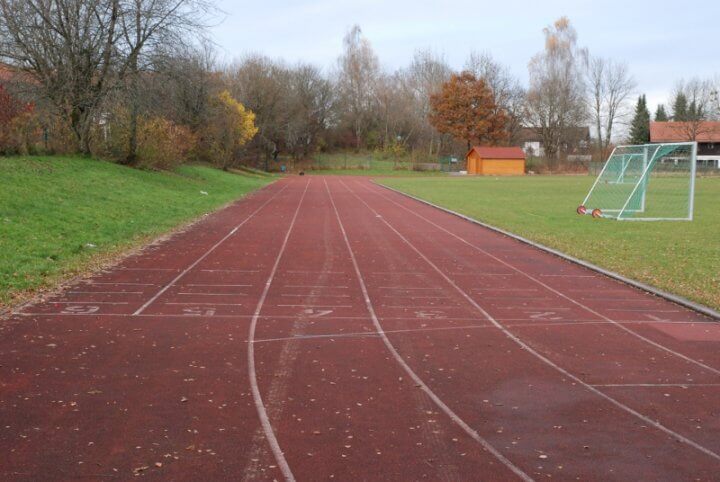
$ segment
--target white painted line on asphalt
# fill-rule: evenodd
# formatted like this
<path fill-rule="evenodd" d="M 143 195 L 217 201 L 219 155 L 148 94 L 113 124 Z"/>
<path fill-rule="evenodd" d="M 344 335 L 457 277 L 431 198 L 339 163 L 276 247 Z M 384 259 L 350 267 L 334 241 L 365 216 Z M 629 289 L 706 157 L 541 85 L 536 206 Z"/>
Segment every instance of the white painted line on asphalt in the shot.
<path fill-rule="evenodd" d="M 247 359 L 248 363 L 248 373 L 254 402 L 263 431 L 278 464 L 286 480 L 293 482 L 295 478 L 276 437 L 261 395 L 257 379 L 257 375 L 255 362 L 254 341 L 258 320 L 265 301 L 294 227 L 304 199 L 311 181 L 308 179 L 283 241 L 259 299 L 249 326 Z"/>
<path fill-rule="evenodd" d="M 466 292 L 459 286 L 443 271 L 436 265 L 422 252 L 384 218 L 379 219 L 390 229 L 443 278 L 450 285 L 502 332 L 526 351 L 574 382 L 584 387 L 612 404 L 646 423 L 707 455 L 716 460 L 720 461 L 720 454 L 678 433 L 655 420 L 637 411 L 595 387 L 589 384 L 543 355 L 521 339 L 501 323 L 494 318 L 484 309 Z M 351 190 L 349 191 L 371 211 L 377 213 L 371 206 Z"/>
<path fill-rule="evenodd" d="M 246 223 L 287 188 L 287 184 L 286 184 L 269 198 L 241 222 L 237 225 L 219 241 L 203 253 L 203 254 L 187 267 L 176 277 L 161 289 L 151 298 L 132 314 L 139 315 L 166 291 L 209 255 L 217 248 L 238 231 L 238 229 Z"/>
<path fill-rule="evenodd" d="M 523 480 L 527 482 L 534 481 L 531 477 L 508 459 L 497 449 L 472 428 L 436 395 L 412 369 L 398 352 L 385 333 L 376 314 L 367 289 L 364 278 L 358 264 L 350 242 L 326 181 L 325 186 L 329 196 L 348 250 L 363 294 L 367 310 L 373 321 L 377 332 L 381 337 L 388 350 L 392 354 L 396 361 L 410 377 L 437 406 L 454 422 L 461 428 L 474 440 L 498 459 L 504 465 Z"/>

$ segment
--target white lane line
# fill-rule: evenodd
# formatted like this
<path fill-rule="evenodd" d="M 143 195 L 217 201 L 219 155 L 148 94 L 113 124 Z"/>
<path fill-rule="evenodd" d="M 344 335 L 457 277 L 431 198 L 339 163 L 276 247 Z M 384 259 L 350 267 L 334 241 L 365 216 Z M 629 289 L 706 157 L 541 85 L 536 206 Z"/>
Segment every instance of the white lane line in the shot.
<path fill-rule="evenodd" d="M 495 296 L 481 295 L 482 299 L 487 300 L 510 300 L 521 301 L 525 302 L 530 301 L 534 302 L 537 301 L 552 301 L 552 298 L 531 297 L 519 296 Z M 471 291 L 476 291 L 474 290 L 468 290 Z"/>
<path fill-rule="evenodd" d="M 171 305 L 194 306 L 200 306 L 198 305 L 207 306 L 205 305 L 212 306 L 243 306 L 243 304 L 235 303 L 221 303 L 199 302 L 167 302 L 162 305 Z M 132 315 L 135 316 L 143 316 L 141 315 Z M 151 315 L 154 316 L 161 316 L 159 315 Z M 174 316 L 173 314 L 168 316 Z"/>
<path fill-rule="evenodd" d="M 381 298 L 402 299 L 407 299 L 411 300 L 418 299 L 451 299 L 447 296 L 437 295 L 433 296 L 433 295 L 420 296 L 410 295 L 396 294 L 394 295 L 382 295 Z"/>
<path fill-rule="evenodd" d="M 523 349 L 560 373 L 619 408 L 681 442 L 719 461 L 720 455 L 658 422 L 646 416 L 584 381 L 537 351 L 512 332 L 504 325 L 496 320 L 475 301 L 473 297 L 463 290 L 423 253 L 388 222 L 384 217 L 378 218 L 401 239 L 419 256 L 430 266 L 449 284 L 472 305 L 500 330 Z M 372 212 L 379 214 L 353 191 L 348 188 L 348 190 Z"/>
<path fill-rule="evenodd" d="M 180 268 L 175 269 L 167 268 L 133 268 L 120 267 L 116 268 L 113 268 L 108 271 L 117 271 L 115 270 L 124 271 L 178 271 L 179 269 Z"/>
<path fill-rule="evenodd" d="M 595 278 L 599 276 L 594 275 L 580 275 L 558 274 L 541 274 L 538 276 L 547 277 L 553 277 L 574 278 Z"/>
<path fill-rule="evenodd" d="M 234 272 L 241 273 L 256 273 L 260 270 L 253 270 L 231 269 L 201 269 L 200 272 L 213 272 L 211 273 L 219 272 L 236 273 Z M 276 197 L 283 190 L 288 186 L 285 186 L 272 197 Z M 265 204 L 271 200 L 271 197 Z M 262 208 L 264 206 L 264 205 L 260 207 Z M 254 212 L 251 216 L 255 214 Z"/>
<path fill-rule="evenodd" d="M 349 287 L 345 286 L 341 286 L 319 285 L 284 285 L 284 287 L 289 288 L 331 288 L 342 289 L 346 289 Z"/>
<path fill-rule="evenodd" d="M 134 315 L 130 313 L 84 313 L 28 312 L 12 312 L 12 316 L 34 317 L 52 317 L 57 316 L 62 317 L 85 316 L 105 317 L 158 318 L 182 318 L 184 315 L 174 314 L 148 314 Z M 525 318 L 496 318 L 497 321 L 508 322 L 507 327 L 545 327 L 549 328 L 582 325 L 611 325 L 614 324 L 606 321 L 590 320 L 555 321 L 544 323 Z M 690 321 L 667 321 L 655 322 L 631 320 L 619 320 L 618 322 L 631 325 L 661 324 L 685 324 L 693 326 L 701 323 Z M 427 323 L 434 320 L 421 317 L 391 316 L 378 316 L 381 321 L 414 321 Z M 323 319 L 328 320 L 371 320 L 370 316 L 338 316 L 334 315 Z M 451 321 L 456 322 L 485 320 L 485 317 L 451 317 L 433 321 Z M 178 305 L 243 306 L 242 304 L 203 303 L 164 303 L 164 305 Z M 216 315 L 209 316 L 197 316 L 205 318 L 252 318 L 252 314 Z M 269 315 L 260 315 L 260 319 L 279 319 L 296 320 L 298 315 Z"/>
<path fill-rule="evenodd" d="M 274 306 L 281 307 L 292 307 L 313 308 L 317 307 L 322 308 L 352 308 L 352 305 L 330 305 L 310 304 L 278 304 Z"/>
<path fill-rule="evenodd" d="M 694 383 L 642 383 L 612 384 L 594 384 L 591 386 L 598 387 L 617 387 L 622 388 L 629 387 L 652 388 L 659 387 L 657 388 L 668 387 L 690 388 L 692 387 L 720 387 L 720 384 L 716 384 L 710 383 L 711 384 Z"/>
<path fill-rule="evenodd" d="M 319 270 L 321 271 L 309 270 L 285 270 L 284 273 L 303 274 L 346 274 L 345 272 L 335 271 L 325 271 Z"/>
<path fill-rule="evenodd" d="M 622 298 L 610 298 L 588 297 L 580 297 L 578 298 L 590 301 L 615 302 L 641 303 L 657 303 L 660 301 L 657 299 L 642 299 L 636 298 L 632 299 Z"/>
<path fill-rule="evenodd" d="M 89 305 L 108 304 L 112 305 L 125 304 L 129 304 L 129 302 L 119 302 L 97 301 L 58 301 L 48 300 L 46 304 L 78 304 Z"/>
<path fill-rule="evenodd" d="M 143 294 L 143 292 L 139 291 L 68 291 L 64 294 Z"/>
<path fill-rule="evenodd" d="M 529 288 L 476 288 L 471 290 L 472 291 L 477 291 L 481 292 L 490 291 L 501 291 L 514 292 L 518 291 L 523 292 L 535 292 L 539 291 L 537 289 Z"/>
<path fill-rule="evenodd" d="M 397 362 L 414 382 L 448 417 L 484 448 L 493 455 L 504 465 L 524 481 L 533 481 L 531 477 L 514 464 L 462 419 L 431 390 L 403 359 L 385 333 L 372 304 L 365 282 L 343 224 L 326 180 L 324 179 L 325 186 L 338 222 L 358 280 L 365 302 L 366 308 L 372 319 L 377 332 L 380 336 L 388 350 L 393 356 Z"/>
<path fill-rule="evenodd" d="M 625 326 L 623 323 L 608 317 L 564 293 L 548 285 L 539 279 L 509 263 L 432 221 L 411 209 L 406 207 L 382 194 L 377 194 L 381 197 L 405 210 L 440 230 L 448 234 L 468 246 L 515 271 L 536 283 L 537 284 L 590 313 L 612 324 L 631 335 L 659 349 L 716 374 L 720 375 L 720 370 L 669 348 L 644 336 Z M 655 312 L 657 310 L 645 310 Z"/>
<path fill-rule="evenodd" d="M 317 338 L 351 337 L 354 336 L 391 334 L 414 333 L 442 331 L 453 331 L 469 329 L 491 329 L 495 330 L 496 328 L 489 324 L 484 325 L 473 325 L 446 327 L 426 328 L 409 329 L 376 331 L 370 332 L 358 332 L 338 333 L 328 334 L 306 335 L 299 337 L 287 337 L 264 339 L 255 340 L 254 343 L 262 343 L 279 341 L 298 340 Z"/>
<path fill-rule="evenodd" d="M 191 284 L 185 284 L 181 286 L 205 287 L 250 287 L 254 285 L 250 284 L 203 284 L 193 283 Z"/>
<path fill-rule="evenodd" d="M 182 295 L 203 296 L 248 296 L 247 294 L 243 293 L 212 293 L 192 292 L 179 292 L 178 295 Z"/>
<path fill-rule="evenodd" d="M 336 295 L 328 294 L 314 293 L 311 293 L 307 294 L 281 294 L 281 296 L 288 297 L 313 297 L 334 298 L 349 298 L 352 296 L 348 295 Z"/>
<path fill-rule="evenodd" d="M 311 181 L 309 178 L 295 211 L 272 268 L 258 302 L 249 326 L 248 342 L 248 371 L 253 399 L 264 433 L 279 466 L 286 480 L 291 481 L 295 480 L 294 476 L 277 439 L 270 421 L 258 386 L 254 352 L 254 341 L 258 320 L 265 301 L 294 227 L 304 199 Z"/>
<path fill-rule="evenodd" d="M 117 282 L 102 282 L 86 281 L 82 284 L 93 285 L 106 285 L 129 286 L 160 286 L 156 283 L 139 283 Z"/>
<path fill-rule="evenodd" d="M 650 314 L 653 313 L 681 313 L 681 310 L 663 310 L 643 308 L 633 309 L 635 308 L 631 308 L 625 309 L 619 308 L 617 309 L 606 309 L 605 311 L 628 312 L 638 312 Z"/>
<path fill-rule="evenodd" d="M 151 298 L 132 314 L 137 315 L 142 314 L 143 311 L 155 301 L 172 286 L 194 268 L 217 248 L 229 238 L 237 232 L 240 227 L 241 227 L 251 219 L 262 209 L 287 188 L 287 184 L 286 184 L 269 198 L 241 222 L 232 229 L 219 241 L 210 248 L 189 266 L 184 269 L 181 273 L 161 289 Z"/>
<path fill-rule="evenodd" d="M 441 290 L 441 288 L 418 287 L 400 287 L 384 286 L 380 286 L 379 289 L 400 290 L 400 291 L 413 290 Z"/>

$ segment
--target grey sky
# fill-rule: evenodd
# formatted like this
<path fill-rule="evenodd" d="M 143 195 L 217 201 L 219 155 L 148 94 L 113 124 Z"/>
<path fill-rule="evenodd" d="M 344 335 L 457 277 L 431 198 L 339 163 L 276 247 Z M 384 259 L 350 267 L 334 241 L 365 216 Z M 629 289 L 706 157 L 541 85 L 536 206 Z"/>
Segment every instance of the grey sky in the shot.
<path fill-rule="evenodd" d="M 488 51 L 497 59 L 508 65 L 523 82 L 527 83 L 527 62 L 543 45 L 542 28 L 561 16 L 568 16 L 578 32 L 579 44 L 588 48 L 592 53 L 628 62 L 641 92 L 646 93 L 651 107 L 665 101 L 677 79 L 695 76 L 710 77 L 720 74 L 720 0 L 652 1 L 615 0 L 595 1 L 524 0 L 486 1 L 449 0 L 441 1 L 320 0 L 245 2 L 221 0 L 220 6 L 228 15 L 227 19 L 213 30 L 215 40 L 220 46 L 224 58 L 231 60 L 253 51 L 291 62 L 306 61 L 330 70 L 342 48 L 342 37 L 352 24 L 359 24 L 386 69 L 393 70 L 408 64 L 415 50 L 427 47 L 445 55 L 452 68 L 460 69 L 471 50 Z"/>

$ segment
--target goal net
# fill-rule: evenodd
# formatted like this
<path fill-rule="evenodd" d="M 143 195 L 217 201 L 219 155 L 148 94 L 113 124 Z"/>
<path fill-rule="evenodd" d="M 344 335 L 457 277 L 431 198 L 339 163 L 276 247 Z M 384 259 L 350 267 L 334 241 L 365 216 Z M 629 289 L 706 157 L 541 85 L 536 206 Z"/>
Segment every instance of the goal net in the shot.
<path fill-rule="evenodd" d="M 583 202 L 577 209 L 577 213 L 622 220 L 692 220 L 696 165 L 697 145 L 694 141 L 687 143 L 655 144 L 620 146 L 614 149 Z"/>

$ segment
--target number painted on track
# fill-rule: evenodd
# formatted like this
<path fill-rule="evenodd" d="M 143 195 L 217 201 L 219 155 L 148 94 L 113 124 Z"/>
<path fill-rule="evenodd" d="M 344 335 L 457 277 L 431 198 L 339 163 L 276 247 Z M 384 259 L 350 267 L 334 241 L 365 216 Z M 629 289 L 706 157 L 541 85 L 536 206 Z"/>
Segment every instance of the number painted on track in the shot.
<path fill-rule="evenodd" d="M 186 316 L 214 316 L 216 311 L 216 307 L 204 307 L 194 306 L 192 307 L 188 307 L 183 309 L 183 314 Z"/>
<path fill-rule="evenodd" d="M 61 314 L 91 314 L 95 313 L 99 311 L 100 307 L 95 305 L 72 305 L 64 308 L 61 312 Z"/>

